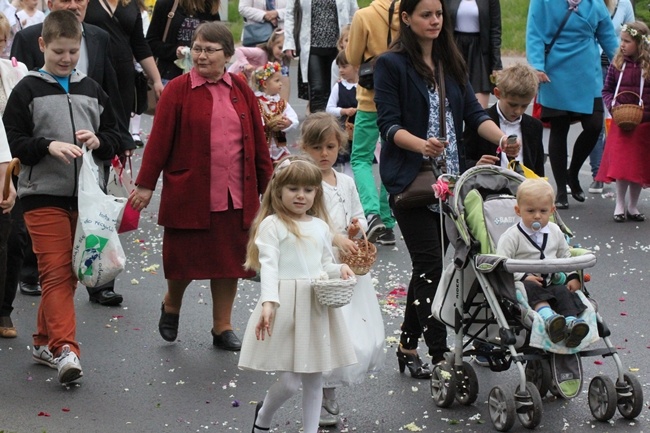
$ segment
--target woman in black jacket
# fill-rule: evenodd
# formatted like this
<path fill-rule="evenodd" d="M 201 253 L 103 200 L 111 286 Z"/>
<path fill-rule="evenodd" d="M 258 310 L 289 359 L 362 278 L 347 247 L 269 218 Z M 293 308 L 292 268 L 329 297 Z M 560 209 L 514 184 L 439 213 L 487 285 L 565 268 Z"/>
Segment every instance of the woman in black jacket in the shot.
<path fill-rule="evenodd" d="M 129 125 L 130 115 L 134 111 L 135 99 L 135 73 L 134 60 L 140 63 L 146 74 L 153 83 L 153 87 L 158 98 L 162 91 L 163 85 L 151 51 L 144 37 L 141 13 L 135 1 L 127 0 L 90 0 L 88 6 L 84 22 L 98 26 L 108 32 L 110 36 L 110 44 L 111 58 L 117 77 L 120 89 L 120 95 L 126 117 L 125 124 Z"/>
<path fill-rule="evenodd" d="M 147 32 L 146 39 L 154 55 L 158 60 L 158 69 L 162 78 L 166 82 L 182 74 L 182 70 L 174 64 L 175 60 L 184 56 L 180 49 L 184 47 L 189 47 L 193 32 L 201 22 L 220 21 L 220 0 L 158 0 L 155 5 L 151 22 Z M 168 21 L 168 16 L 177 1 L 177 7 L 170 22 L 166 38 L 163 38 Z"/>
<path fill-rule="evenodd" d="M 480 136 L 496 145 L 500 144 L 506 153 L 513 156 L 519 153 L 520 142 L 507 145 L 504 134 L 485 112 L 477 101 L 467 76 L 465 63 L 453 40 L 452 30 L 444 4 L 439 0 L 401 0 L 399 12 L 401 19 L 399 36 L 389 51 L 379 56 L 375 65 L 374 80 L 377 121 L 382 141 L 380 171 L 381 179 L 390 195 L 389 203 L 399 226 L 412 261 L 412 270 L 397 356 L 401 372 L 407 367 L 412 377 L 420 379 L 429 377 L 432 371 L 422 362 L 417 351 L 419 337 L 423 336 L 434 364 L 443 361 L 447 346 L 446 326 L 431 317 L 431 308 L 443 267 L 443 249 L 447 243 L 440 227 L 442 215 L 437 205 L 412 207 L 406 209 L 395 206 L 395 196 L 407 189 L 425 164 L 432 159 L 445 163 L 449 174 L 458 175 L 466 169 L 466 152 L 462 138 L 463 123 L 477 130 Z M 440 69 L 444 70 L 445 116 L 441 122 L 439 85 Z M 498 161 L 495 155 L 483 155 L 477 164 L 494 164 Z"/>

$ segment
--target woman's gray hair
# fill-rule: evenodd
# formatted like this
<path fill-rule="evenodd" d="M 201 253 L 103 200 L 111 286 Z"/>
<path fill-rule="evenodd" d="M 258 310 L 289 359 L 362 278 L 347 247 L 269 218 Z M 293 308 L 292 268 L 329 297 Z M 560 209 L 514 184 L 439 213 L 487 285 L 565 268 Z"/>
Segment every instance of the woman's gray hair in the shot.
<path fill-rule="evenodd" d="M 206 22 L 199 25 L 193 35 L 191 43 L 193 45 L 196 39 L 200 38 L 204 41 L 221 44 L 225 57 L 232 57 L 235 53 L 234 41 L 233 36 L 229 28 L 223 23 L 215 21 L 216 22 Z"/>

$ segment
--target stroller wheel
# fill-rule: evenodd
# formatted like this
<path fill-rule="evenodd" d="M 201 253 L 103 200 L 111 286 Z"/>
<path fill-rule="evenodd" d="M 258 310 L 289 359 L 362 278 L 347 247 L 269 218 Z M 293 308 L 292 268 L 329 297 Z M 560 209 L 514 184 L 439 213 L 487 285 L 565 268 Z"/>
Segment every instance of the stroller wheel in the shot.
<path fill-rule="evenodd" d="M 477 376 L 472 366 L 467 362 L 463 362 L 462 366 L 456 369 L 456 393 L 455 397 L 458 402 L 463 405 L 468 406 L 475 402 L 478 396 L 479 386 Z"/>
<path fill-rule="evenodd" d="M 538 390 L 541 398 L 545 397 L 549 391 L 549 387 L 553 380 L 550 364 L 546 358 L 541 360 L 533 360 L 527 362 L 525 372 L 527 381 L 532 383 Z"/>
<path fill-rule="evenodd" d="M 518 386 L 515 395 L 517 416 L 524 427 L 528 429 L 533 429 L 538 426 L 541 421 L 543 412 L 542 400 L 537 387 L 530 382 L 526 382 L 526 388 L 523 392 Z"/>
<path fill-rule="evenodd" d="M 591 380 L 588 393 L 588 402 L 592 415 L 599 421 L 609 421 L 613 416 L 616 410 L 617 398 L 616 389 L 613 382 L 609 377 L 602 375 L 598 375 Z"/>
<path fill-rule="evenodd" d="M 625 383 L 618 383 L 616 387 L 618 395 L 618 410 L 623 417 L 627 419 L 634 419 L 639 415 L 643 408 L 643 393 L 640 382 L 638 380 L 633 374 L 624 373 L 624 379 Z"/>
<path fill-rule="evenodd" d="M 516 417 L 515 399 L 513 393 L 508 388 L 501 386 L 496 386 L 489 392 L 488 403 L 489 415 L 494 427 L 497 431 L 504 432 L 509 431 L 514 424 Z"/>
<path fill-rule="evenodd" d="M 455 374 L 448 361 L 442 361 L 435 365 L 433 369 L 430 384 L 432 398 L 437 406 L 444 408 L 449 407 L 452 403 L 456 394 L 456 385 Z"/>

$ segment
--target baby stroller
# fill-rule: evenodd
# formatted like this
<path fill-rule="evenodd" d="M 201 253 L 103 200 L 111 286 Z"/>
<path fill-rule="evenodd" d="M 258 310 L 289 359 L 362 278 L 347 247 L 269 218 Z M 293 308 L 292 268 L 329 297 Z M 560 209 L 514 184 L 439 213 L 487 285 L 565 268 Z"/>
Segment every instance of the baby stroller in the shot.
<path fill-rule="evenodd" d="M 431 394 L 437 407 L 449 407 L 455 400 L 464 405 L 471 405 L 478 397 L 478 378 L 471 364 L 462 359 L 469 356 L 487 356 L 491 371 L 504 371 L 515 365 L 520 375 L 515 391 L 503 385 L 493 386 L 488 398 L 489 415 L 495 429 L 507 432 L 518 418 L 524 427 L 532 429 L 540 424 L 543 412 L 542 399 L 549 391 L 559 397 L 571 398 L 578 394 L 582 386 L 582 373 L 581 357 L 592 356 L 612 357 L 618 372 L 615 381 L 604 375 L 598 375 L 591 380 L 588 392 L 588 403 L 592 414 L 598 421 L 609 421 L 618 409 L 623 418 L 632 419 L 639 415 L 643 407 L 643 394 L 638 378 L 624 370 L 620 357 L 609 338 L 610 331 L 584 285 L 584 270 L 595 265 L 597 257 L 587 250 L 574 248 L 570 259 L 516 260 L 494 255 L 498 238 L 506 229 L 520 221 L 514 212 L 515 196 L 518 186 L 526 179 L 513 171 L 494 166 L 476 166 L 455 180 L 452 195 L 441 202 L 448 237 L 455 250 L 453 262 L 445 268 L 432 305 L 433 316 L 455 331 L 454 350 L 446 355 L 445 360 L 434 367 L 431 380 Z M 591 316 L 590 332 L 576 349 L 556 347 L 544 340 L 544 327 L 540 317 L 526 304 L 525 293 L 516 288 L 512 272 L 527 272 L 548 274 L 578 270 L 582 284 L 579 293 Z M 556 213 L 553 220 L 569 238 L 572 234 Z M 605 348 L 588 348 L 592 343 L 603 339 Z M 453 180 L 443 175 L 439 181 Z"/>

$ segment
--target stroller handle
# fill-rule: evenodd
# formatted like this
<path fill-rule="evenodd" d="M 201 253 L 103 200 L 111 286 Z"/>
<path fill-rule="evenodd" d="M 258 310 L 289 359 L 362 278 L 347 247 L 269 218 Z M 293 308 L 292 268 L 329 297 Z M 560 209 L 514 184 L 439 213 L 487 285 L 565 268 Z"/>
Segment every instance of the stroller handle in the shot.
<path fill-rule="evenodd" d="M 503 267 L 507 272 L 512 273 L 518 272 L 537 273 L 570 272 L 589 268 L 595 266 L 597 260 L 595 255 L 591 252 L 574 257 L 559 259 L 530 260 L 508 259 L 503 262 Z"/>

